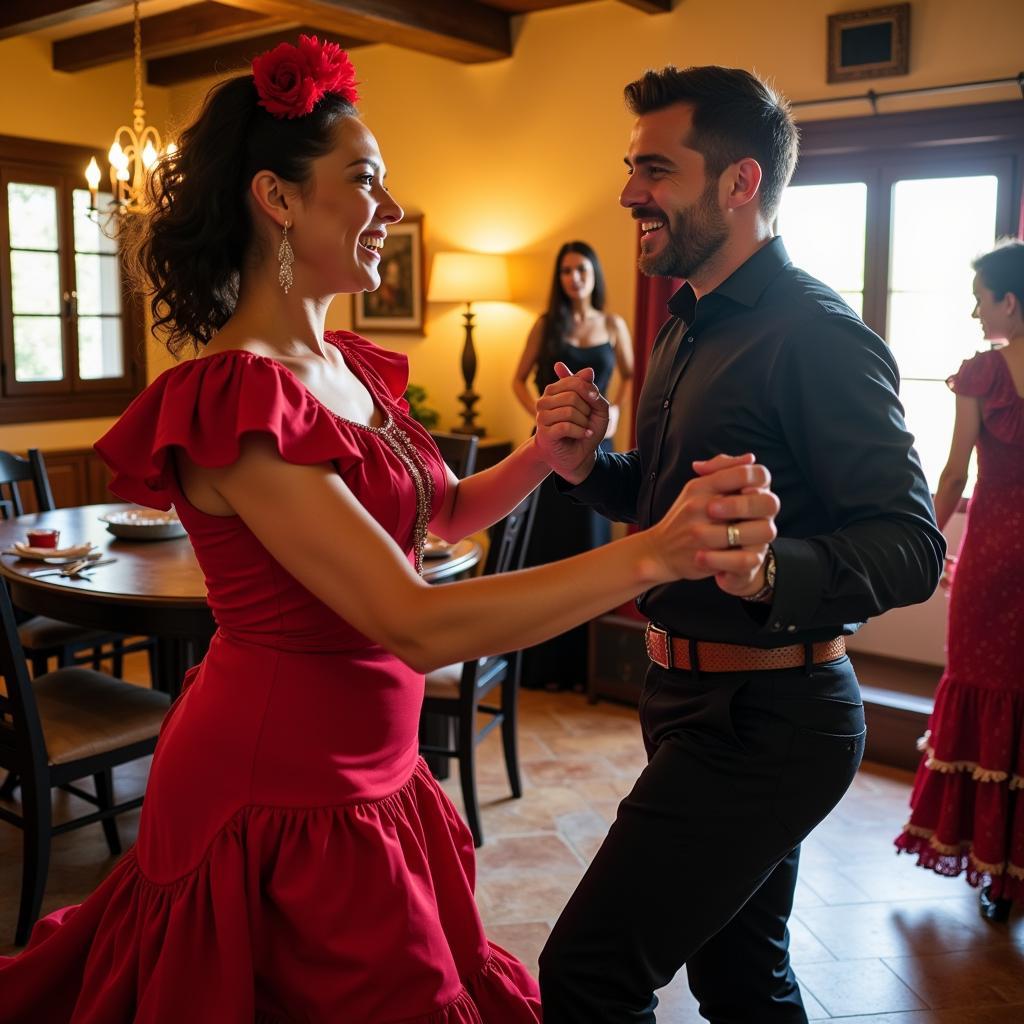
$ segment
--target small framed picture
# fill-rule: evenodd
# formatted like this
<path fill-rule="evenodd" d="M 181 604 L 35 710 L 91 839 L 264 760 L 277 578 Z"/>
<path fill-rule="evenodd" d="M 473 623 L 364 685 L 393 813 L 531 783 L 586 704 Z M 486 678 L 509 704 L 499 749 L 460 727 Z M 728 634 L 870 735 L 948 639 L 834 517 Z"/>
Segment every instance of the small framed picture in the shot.
<path fill-rule="evenodd" d="M 353 326 L 356 331 L 401 332 L 423 333 L 424 313 L 424 285 L 423 216 L 406 216 L 400 223 L 389 225 L 379 267 L 381 283 L 377 291 L 356 293 L 353 297 Z"/>
<path fill-rule="evenodd" d="M 837 14 L 828 17 L 828 55 L 827 82 L 833 83 L 906 74 L 909 70 L 909 39 L 910 3 L 899 4 Z"/>

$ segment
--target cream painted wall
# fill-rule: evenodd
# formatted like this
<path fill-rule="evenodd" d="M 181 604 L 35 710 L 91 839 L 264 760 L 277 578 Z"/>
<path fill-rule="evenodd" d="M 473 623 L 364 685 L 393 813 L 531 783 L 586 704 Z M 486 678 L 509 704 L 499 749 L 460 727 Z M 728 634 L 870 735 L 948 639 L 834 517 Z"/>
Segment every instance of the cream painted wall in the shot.
<path fill-rule="evenodd" d="M 0 105 L 0 133 L 84 145 L 93 145 L 106 150 L 118 124 L 130 120 L 134 91 L 131 62 L 123 62 L 73 74 L 52 70 L 49 42 L 36 36 L 10 38 L 0 41 L 0 88 L 5 101 Z M 162 128 L 167 122 L 169 107 L 168 89 L 144 86 L 144 97 L 148 119 Z"/>

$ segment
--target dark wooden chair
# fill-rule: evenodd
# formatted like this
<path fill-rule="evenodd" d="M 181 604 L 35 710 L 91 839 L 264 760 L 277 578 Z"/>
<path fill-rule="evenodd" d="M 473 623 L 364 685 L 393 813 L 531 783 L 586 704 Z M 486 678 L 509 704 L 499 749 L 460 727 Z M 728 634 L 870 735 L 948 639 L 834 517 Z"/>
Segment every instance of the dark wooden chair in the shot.
<path fill-rule="evenodd" d="M 84 627 L 39 615 L 34 616 L 15 608 L 18 636 L 34 676 L 44 675 L 56 662 L 56 667 L 66 667 L 76 664 L 88 664 L 99 672 L 104 658 L 110 658 L 112 674 L 119 677 L 123 674 L 123 655 L 138 650 L 148 650 L 152 667 L 154 644 L 148 640 L 126 645 L 124 635 Z M 0 450 L 0 514 L 7 518 L 24 514 L 25 506 L 20 487 L 25 484 L 32 489 L 36 507 L 40 511 L 52 511 L 55 505 L 43 456 L 38 449 L 29 449 L 27 458 Z M 0 786 L 0 798 L 10 798 L 18 784 L 17 776 L 11 772 Z"/>
<path fill-rule="evenodd" d="M 437 446 L 443 459 L 459 479 L 472 475 L 475 469 L 478 445 L 478 439 L 475 435 L 439 432 L 430 432 Z"/>
<path fill-rule="evenodd" d="M 112 856 L 122 851 L 114 817 L 141 804 L 142 796 L 120 803 L 114 803 L 112 768 L 152 753 L 170 700 L 167 695 L 83 667 L 63 667 L 30 681 L 6 585 L 0 585 L 0 669 L 5 685 L 0 697 L 0 766 L 19 777 L 22 797 L 20 815 L 0 805 L 0 819 L 23 829 L 23 877 L 15 943 L 25 945 L 40 911 L 48 872 L 51 837 L 100 821 Z M 52 823 L 51 788 L 61 788 L 97 807 L 96 811 L 56 825 Z M 72 785 L 75 781 L 90 775 L 94 778 L 95 795 Z"/>
<path fill-rule="evenodd" d="M 458 760 L 466 819 L 477 847 L 482 845 L 483 839 L 476 785 L 475 748 L 497 725 L 501 727 L 505 763 L 513 797 L 521 798 L 522 790 L 518 762 L 516 725 L 521 651 L 508 654 L 478 658 L 436 670 L 427 675 L 423 714 L 448 718 L 453 726 L 447 731 L 454 740 L 453 745 L 444 746 L 424 741 L 421 727 L 420 753 Z M 536 510 L 536 490 L 496 526 L 483 575 L 522 569 Z M 495 703 L 480 703 L 499 687 L 500 692 Z M 490 717 L 482 727 L 477 727 L 478 711 Z"/>

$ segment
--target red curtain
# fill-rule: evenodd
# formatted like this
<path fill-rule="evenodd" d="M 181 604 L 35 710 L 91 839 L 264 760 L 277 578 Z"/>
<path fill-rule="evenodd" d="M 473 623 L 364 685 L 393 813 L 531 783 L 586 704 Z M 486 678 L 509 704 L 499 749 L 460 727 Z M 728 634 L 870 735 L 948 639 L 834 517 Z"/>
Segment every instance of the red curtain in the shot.
<path fill-rule="evenodd" d="M 633 323 L 633 334 L 635 370 L 632 386 L 632 416 L 630 424 L 630 444 L 635 446 L 635 427 L 637 406 L 654 341 L 661 327 L 669 316 L 667 302 L 683 282 L 677 278 L 657 277 L 648 277 L 637 270 L 636 295 Z M 643 621 L 647 621 L 637 610 L 634 602 L 627 602 L 615 610 L 616 614 Z M 639 251 L 639 234 L 638 230 L 638 255 Z M 630 533 L 636 528 L 630 526 Z"/>
<path fill-rule="evenodd" d="M 634 332 L 635 372 L 632 388 L 632 416 L 630 432 L 630 443 L 635 446 L 635 424 L 638 401 L 654 341 L 661 327 L 670 315 L 666 303 L 683 282 L 679 279 L 666 277 L 648 277 L 637 270 L 634 318 Z M 638 229 L 638 256 L 639 252 L 639 233 Z"/>

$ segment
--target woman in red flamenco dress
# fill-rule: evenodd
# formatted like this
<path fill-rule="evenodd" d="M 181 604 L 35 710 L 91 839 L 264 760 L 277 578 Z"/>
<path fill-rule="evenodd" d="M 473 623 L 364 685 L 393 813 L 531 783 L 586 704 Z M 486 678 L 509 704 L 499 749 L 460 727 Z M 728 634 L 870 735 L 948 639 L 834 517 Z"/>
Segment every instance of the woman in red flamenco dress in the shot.
<path fill-rule="evenodd" d="M 980 909 L 986 920 L 1006 920 L 1014 903 L 1024 902 L 1024 668 L 1024 434 L 1024 243 L 1011 241 L 974 261 L 976 308 L 987 340 L 1005 339 L 1007 344 L 967 359 L 949 383 L 957 398 L 954 437 L 935 499 L 938 524 L 944 526 L 960 501 L 972 449 L 978 449 L 978 476 L 959 556 L 948 560 L 947 573 L 953 572 L 949 613 L 947 667 L 937 689 L 934 712 L 921 743 L 924 753 L 911 798 L 912 815 L 895 843 L 900 850 L 918 855 L 918 864 L 950 876 L 964 872 L 972 885 L 981 884 Z"/>
<path fill-rule="evenodd" d="M 462 482 L 448 473 L 430 437 L 408 414 L 406 361 L 352 334 L 322 329 L 333 295 L 377 288 L 381 243 L 403 212 L 384 187 L 384 164 L 373 136 L 355 115 L 352 67 L 338 46 L 303 37 L 255 60 L 252 74 L 219 85 L 151 184 L 153 207 L 125 248 L 149 281 L 155 322 L 174 352 L 191 345 L 202 353 L 165 371 L 96 445 L 115 473 L 113 489 L 124 498 L 180 513 L 205 574 L 218 632 L 166 718 L 153 761 L 137 842 L 88 900 L 42 919 L 20 957 L 0 959 L 0 1023 L 19 1024 L 539 1024 L 538 988 L 519 961 L 487 941 L 475 905 L 472 837 L 416 753 L 424 670 L 540 642 L 661 582 L 717 575 L 724 586 L 750 587 L 778 505 L 764 470 L 748 456 L 711 460 L 657 526 L 602 549 L 533 571 L 430 588 L 417 572 L 428 527 L 453 540 L 501 519 L 556 466 L 578 469 L 583 438 L 607 426 L 607 406 L 586 375 L 567 376 L 558 387 L 577 396 L 558 445 L 545 452 L 532 438 L 498 466 Z M 750 547 L 726 551 L 728 521 L 741 520 Z M 719 522 L 706 508 L 720 500 Z"/>

